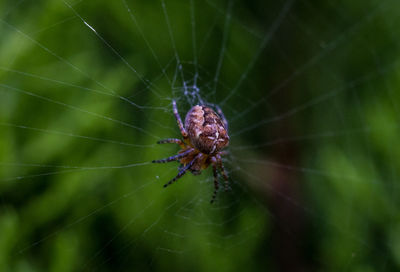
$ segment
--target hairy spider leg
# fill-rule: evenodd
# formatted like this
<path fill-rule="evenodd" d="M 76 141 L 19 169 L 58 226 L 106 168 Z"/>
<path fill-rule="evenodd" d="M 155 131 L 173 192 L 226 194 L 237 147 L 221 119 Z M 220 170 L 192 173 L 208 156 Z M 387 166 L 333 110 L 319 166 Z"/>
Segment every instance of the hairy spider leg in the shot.
<path fill-rule="evenodd" d="M 180 159 L 184 157 L 193 151 L 195 150 L 193 148 L 189 148 L 189 149 L 179 154 L 166 158 L 158 160 L 153 160 L 152 163 L 165 163 L 175 161 Z"/>
<path fill-rule="evenodd" d="M 227 191 L 231 190 L 230 186 L 229 185 L 229 180 L 228 176 L 225 171 L 222 161 L 221 156 L 219 155 L 217 155 L 218 166 L 219 166 L 221 172 L 224 179 L 224 187 L 225 191 Z"/>
<path fill-rule="evenodd" d="M 215 157 L 212 157 L 213 177 L 214 175 L 214 190 L 210 203 L 213 203 L 215 201 L 217 193 L 219 189 L 218 176 L 217 167 L 217 163 Z"/>
<path fill-rule="evenodd" d="M 183 141 L 179 139 L 173 138 L 166 138 L 168 139 L 164 139 L 157 142 L 157 144 L 161 144 L 172 143 L 178 144 L 182 149 L 186 148 L 186 147 Z"/>
<path fill-rule="evenodd" d="M 225 127 L 226 131 L 228 131 L 228 123 L 226 118 L 221 109 L 218 105 L 215 105 L 217 112 L 220 116 L 221 117 Z"/>
<path fill-rule="evenodd" d="M 188 134 L 186 130 L 183 125 L 180 115 L 179 115 L 177 107 L 176 102 L 175 100 L 172 101 L 173 107 L 173 112 L 177 121 L 180 131 L 184 139 L 186 139 L 188 138 Z"/>
<path fill-rule="evenodd" d="M 178 175 L 171 180 L 167 183 L 164 185 L 164 189 L 165 188 L 170 185 L 177 180 L 183 176 L 187 171 L 195 162 L 198 158 L 202 156 L 202 155 L 200 152 L 191 162 L 186 165 L 179 171 Z"/>

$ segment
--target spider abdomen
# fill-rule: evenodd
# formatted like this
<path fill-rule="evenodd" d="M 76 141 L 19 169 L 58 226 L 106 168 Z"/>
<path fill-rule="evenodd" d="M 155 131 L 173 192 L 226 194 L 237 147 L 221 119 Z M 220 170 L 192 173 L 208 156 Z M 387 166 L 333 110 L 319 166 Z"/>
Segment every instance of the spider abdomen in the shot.
<path fill-rule="evenodd" d="M 205 106 L 196 105 L 190 109 L 186 116 L 185 121 L 185 128 L 188 134 L 189 139 L 192 145 L 201 152 L 207 154 L 213 154 L 219 151 L 225 147 L 229 144 L 229 138 L 226 127 L 222 121 L 220 116 L 209 107 Z"/>

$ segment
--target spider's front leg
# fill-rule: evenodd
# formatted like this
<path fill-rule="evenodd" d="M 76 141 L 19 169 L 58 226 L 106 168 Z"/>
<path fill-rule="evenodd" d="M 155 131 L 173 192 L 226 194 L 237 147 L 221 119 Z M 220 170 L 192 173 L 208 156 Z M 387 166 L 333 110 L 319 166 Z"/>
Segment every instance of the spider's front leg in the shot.
<path fill-rule="evenodd" d="M 158 160 L 153 160 L 152 163 L 165 163 L 175 161 L 180 159 L 186 156 L 194 150 L 193 148 L 189 148 L 189 149 L 179 154 L 166 158 Z"/>
<path fill-rule="evenodd" d="M 183 141 L 179 139 L 173 138 L 168 138 L 166 139 L 160 140 L 156 143 L 159 144 L 174 143 L 179 145 L 182 149 L 185 149 L 186 147 Z"/>
<path fill-rule="evenodd" d="M 211 161 L 212 161 L 213 172 L 214 180 L 214 190 L 210 203 L 213 203 L 215 201 L 217 193 L 219 189 L 218 177 L 217 166 L 217 161 L 215 157 L 212 157 Z"/>
<path fill-rule="evenodd" d="M 177 107 L 176 102 L 175 100 L 172 101 L 173 107 L 173 112 L 177 121 L 180 131 L 184 139 L 186 139 L 188 138 L 188 134 L 182 122 L 180 115 L 179 115 Z"/>
<path fill-rule="evenodd" d="M 164 188 L 170 185 L 177 180 L 183 176 L 193 165 L 202 155 L 202 153 L 200 153 L 196 155 L 193 160 L 183 167 L 182 167 L 177 176 L 164 185 Z"/>
<path fill-rule="evenodd" d="M 229 178 L 225 171 L 222 161 L 222 159 L 220 155 L 217 155 L 216 158 L 217 162 L 221 172 L 224 179 L 224 187 L 225 191 L 227 191 L 231 190 L 230 186 L 229 185 Z"/>

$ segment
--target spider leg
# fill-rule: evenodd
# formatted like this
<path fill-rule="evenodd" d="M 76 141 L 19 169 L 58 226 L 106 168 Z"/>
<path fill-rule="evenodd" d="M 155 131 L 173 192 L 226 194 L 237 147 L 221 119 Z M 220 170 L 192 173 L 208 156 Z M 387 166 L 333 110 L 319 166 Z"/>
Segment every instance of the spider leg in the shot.
<path fill-rule="evenodd" d="M 219 189 L 218 179 L 217 166 L 215 162 L 214 161 L 212 165 L 213 169 L 214 183 L 214 190 L 210 203 L 213 203 L 215 200 L 217 193 Z"/>
<path fill-rule="evenodd" d="M 166 158 L 158 160 L 153 160 L 152 163 L 165 163 L 175 161 L 180 159 L 184 157 L 190 153 L 194 150 L 193 148 L 189 148 L 189 149 L 179 154 Z"/>
<path fill-rule="evenodd" d="M 179 145 L 181 148 L 185 148 L 185 145 L 183 141 L 179 139 L 173 138 L 169 138 L 161 140 L 160 140 L 156 143 L 159 144 L 174 143 Z"/>
<path fill-rule="evenodd" d="M 165 188 L 170 185 L 177 180 L 183 176 L 187 171 L 195 162 L 201 155 L 201 153 L 197 155 L 196 156 L 190 163 L 189 163 L 183 167 L 181 169 L 176 177 L 175 177 L 163 186 Z"/>
<path fill-rule="evenodd" d="M 176 101 L 174 100 L 172 101 L 173 107 L 173 112 L 177 121 L 180 131 L 184 139 L 188 138 L 188 134 L 184 127 L 176 105 Z"/>
<path fill-rule="evenodd" d="M 217 112 L 220 116 L 221 117 L 224 124 L 226 130 L 228 131 L 228 123 L 226 118 L 221 109 L 218 105 L 214 106 L 216 107 Z"/>
<path fill-rule="evenodd" d="M 225 191 L 227 191 L 231 190 L 230 186 L 229 185 L 229 178 L 225 171 L 222 161 L 221 157 L 219 156 L 217 157 L 218 165 L 219 167 L 221 172 L 224 179 L 224 187 Z"/>

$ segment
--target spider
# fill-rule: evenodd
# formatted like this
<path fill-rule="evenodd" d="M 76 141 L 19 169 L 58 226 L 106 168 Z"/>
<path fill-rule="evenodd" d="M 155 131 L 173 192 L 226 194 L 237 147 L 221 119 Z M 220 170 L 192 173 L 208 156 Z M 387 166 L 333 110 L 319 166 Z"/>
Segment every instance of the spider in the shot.
<path fill-rule="evenodd" d="M 213 203 L 219 190 L 218 175 L 218 169 L 222 173 L 225 183 L 224 182 L 225 191 L 229 191 L 229 181 L 222 162 L 221 156 L 226 155 L 227 151 L 222 151 L 223 148 L 227 147 L 229 143 L 228 128 L 228 124 L 221 109 L 217 107 L 218 114 L 208 106 L 202 105 L 197 105 L 192 107 L 187 114 L 185 120 L 185 126 L 183 124 L 176 105 L 176 101 L 172 100 L 173 112 L 177 121 L 183 140 L 174 138 L 163 139 L 157 142 L 158 144 L 173 143 L 178 144 L 181 148 L 178 154 L 164 159 L 156 160 L 151 161 L 154 163 L 165 163 L 179 160 L 180 164 L 178 175 L 164 185 L 164 188 L 172 184 L 184 175 L 188 170 L 194 175 L 198 175 L 211 164 L 213 168 L 214 184 L 214 191 L 210 202 Z"/>

